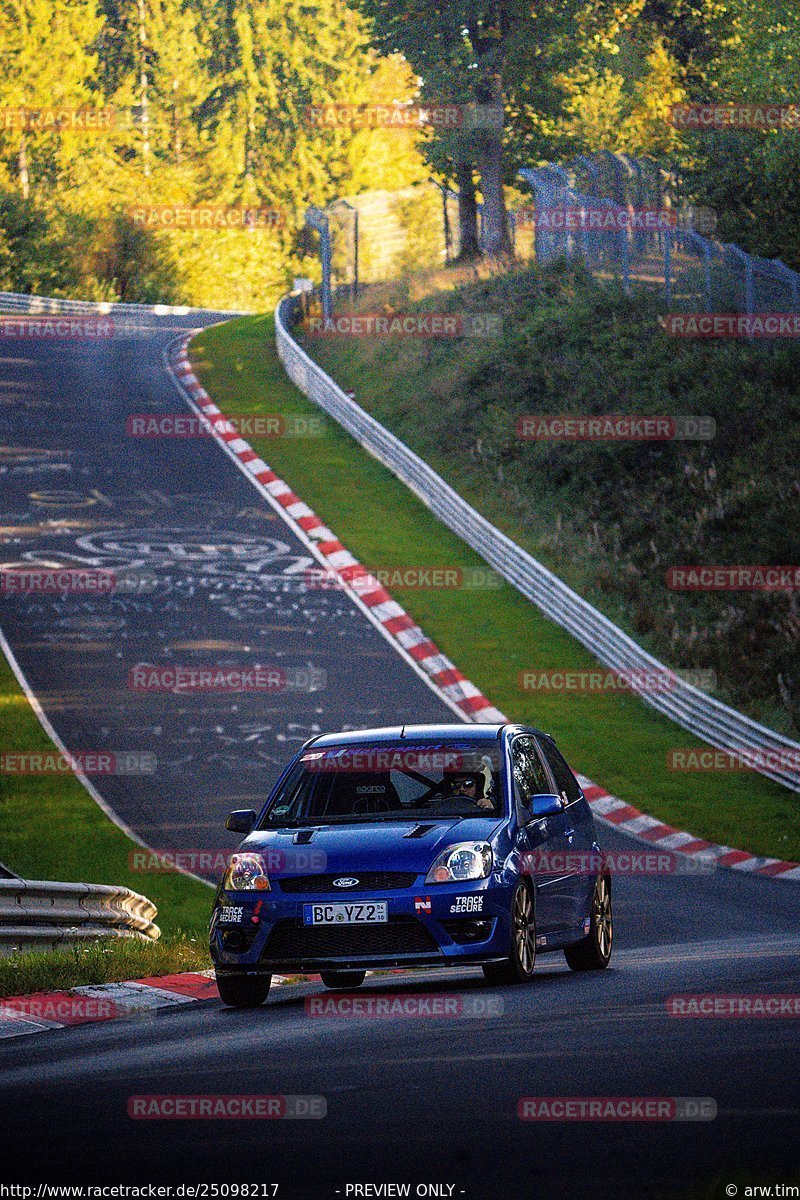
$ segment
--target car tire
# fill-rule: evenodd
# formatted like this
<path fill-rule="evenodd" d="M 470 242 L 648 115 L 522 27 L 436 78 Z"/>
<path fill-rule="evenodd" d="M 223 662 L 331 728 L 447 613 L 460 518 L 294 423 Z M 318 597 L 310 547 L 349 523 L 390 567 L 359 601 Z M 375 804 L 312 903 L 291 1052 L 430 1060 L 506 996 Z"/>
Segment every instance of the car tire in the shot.
<path fill-rule="evenodd" d="M 569 967 L 575 971 L 598 970 L 605 969 L 609 964 L 611 956 L 613 940 L 613 920 L 611 900 L 611 879 L 609 874 L 602 874 L 597 877 L 592 898 L 589 934 L 581 940 L 564 948 L 564 953 Z"/>
<path fill-rule="evenodd" d="M 524 883 L 519 883 L 513 894 L 510 911 L 512 952 L 508 959 L 483 965 L 483 972 L 487 981 L 493 984 L 518 984 L 526 982 L 531 978 L 535 964 L 536 952 L 536 934 L 534 904 L 531 889 Z"/>
<path fill-rule="evenodd" d="M 333 970 L 320 972 L 321 979 L 326 988 L 333 990 L 345 990 L 360 987 L 365 979 L 366 972 L 362 970 Z"/>
<path fill-rule="evenodd" d="M 236 1008 L 254 1008 L 260 1006 L 266 999 L 270 989 L 272 975 L 243 975 L 221 974 L 217 973 L 216 982 L 220 997 L 225 1005 Z"/>

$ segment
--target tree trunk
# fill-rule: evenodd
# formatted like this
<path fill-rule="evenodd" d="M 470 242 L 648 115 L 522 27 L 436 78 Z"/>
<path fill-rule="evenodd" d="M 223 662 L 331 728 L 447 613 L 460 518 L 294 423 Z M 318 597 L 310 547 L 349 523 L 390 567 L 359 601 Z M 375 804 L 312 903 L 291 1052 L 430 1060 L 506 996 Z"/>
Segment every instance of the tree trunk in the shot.
<path fill-rule="evenodd" d="M 472 261 L 480 257 L 481 251 L 478 233 L 476 196 L 472 164 L 468 159 L 459 157 L 455 164 L 456 179 L 458 190 L 459 242 L 458 261 Z"/>
<path fill-rule="evenodd" d="M 483 248 L 486 254 L 494 257 L 509 254 L 511 249 L 503 187 L 503 157 L 502 134 L 500 130 L 486 129 L 481 138 L 479 154 L 479 163 L 481 178 L 481 189 L 483 196 Z"/>
<path fill-rule="evenodd" d="M 142 134 L 142 147 L 143 173 L 147 178 L 150 174 L 150 131 L 148 85 L 148 77 L 146 67 L 146 51 L 147 41 L 145 0 L 138 0 L 140 56 L 140 103 Z"/>
<path fill-rule="evenodd" d="M 18 181 L 21 192 L 24 199 L 29 199 L 29 180 L 27 158 L 27 144 L 25 136 L 23 134 L 20 138 L 18 157 Z"/>

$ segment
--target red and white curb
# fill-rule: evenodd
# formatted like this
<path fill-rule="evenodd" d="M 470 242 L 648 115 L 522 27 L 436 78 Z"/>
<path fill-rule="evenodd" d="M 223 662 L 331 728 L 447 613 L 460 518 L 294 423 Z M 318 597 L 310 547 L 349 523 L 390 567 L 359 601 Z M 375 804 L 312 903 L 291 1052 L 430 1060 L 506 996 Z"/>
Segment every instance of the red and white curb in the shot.
<path fill-rule="evenodd" d="M 189 972 L 122 982 L 82 986 L 67 990 L 43 992 L 0 999 L 0 1039 L 10 1038 L 128 1017 L 140 1017 L 153 1011 L 219 998 L 213 970 L 199 972 Z M 294 976 L 273 975 L 271 988 L 285 986 L 295 982 L 322 983 L 320 974 Z M 403 970 L 392 970 L 391 975 L 404 974 Z"/>
<path fill-rule="evenodd" d="M 196 973 L 186 973 L 114 983 L 82 986 L 67 990 L 42 992 L 0 1000 L 0 1039 L 44 1032 L 49 1030 L 101 1022 L 144 1013 L 156 1009 L 219 997 L 212 971 Z"/>
<path fill-rule="evenodd" d="M 506 722 L 507 718 L 469 681 L 357 559 L 342 544 L 327 526 L 251 448 L 206 392 L 194 374 L 188 356 L 187 349 L 192 333 L 175 345 L 167 363 L 183 394 L 209 423 L 220 442 L 279 511 L 288 525 L 339 580 L 342 586 L 394 644 L 396 649 L 425 675 L 432 687 L 464 719 L 482 723 Z M 744 851 L 711 843 L 659 821 L 609 793 L 584 776 L 578 776 L 596 819 L 650 847 L 697 859 L 707 866 L 729 868 L 750 874 L 800 882 L 800 864 L 757 855 Z"/>
<path fill-rule="evenodd" d="M 579 775 L 579 781 L 597 819 L 607 825 L 651 848 L 694 859 L 698 866 L 729 868 L 740 872 L 772 878 L 800 882 L 800 864 L 775 858 L 755 855 L 750 852 L 708 842 L 690 833 L 678 830 L 642 812 L 625 801 L 610 794 L 587 778 Z"/>

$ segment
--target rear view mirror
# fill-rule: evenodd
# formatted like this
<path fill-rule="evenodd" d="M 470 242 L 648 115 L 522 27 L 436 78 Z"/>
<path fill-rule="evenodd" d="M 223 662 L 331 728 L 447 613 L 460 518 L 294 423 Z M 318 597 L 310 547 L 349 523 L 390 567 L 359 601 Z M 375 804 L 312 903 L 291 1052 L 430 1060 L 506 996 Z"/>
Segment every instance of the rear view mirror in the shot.
<path fill-rule="evenodd" d="M 563 807 L 563 803 L 560 796 L 553 794 L 536 794 L 531 798 L 530 805 L 530 809 L 534 818 L 542 818 L 550 815 L 554 815 L 561 812 Z"/>
<path fill-rule="evenodd" d="M 249 810 L 235 810 L 230 813 L 226 819 L 225 827 L 228 831 L 248 835 L 252 830 L 256 822 L 257 814 L 253 809 Z"/>

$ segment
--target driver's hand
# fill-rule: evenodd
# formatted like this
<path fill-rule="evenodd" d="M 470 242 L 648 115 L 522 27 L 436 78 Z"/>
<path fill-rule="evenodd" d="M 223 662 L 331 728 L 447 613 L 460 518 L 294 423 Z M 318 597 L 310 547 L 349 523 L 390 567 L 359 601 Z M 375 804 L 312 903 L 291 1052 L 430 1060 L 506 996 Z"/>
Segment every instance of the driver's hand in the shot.
<path fill-rule="evenodd" d="M 488 809 L 489 810 L 493 809 L 493 801 L 488 797 L 482 797 L 477 803 L 477 807 L 484 810 Z"/>

